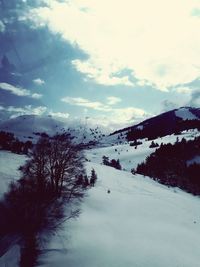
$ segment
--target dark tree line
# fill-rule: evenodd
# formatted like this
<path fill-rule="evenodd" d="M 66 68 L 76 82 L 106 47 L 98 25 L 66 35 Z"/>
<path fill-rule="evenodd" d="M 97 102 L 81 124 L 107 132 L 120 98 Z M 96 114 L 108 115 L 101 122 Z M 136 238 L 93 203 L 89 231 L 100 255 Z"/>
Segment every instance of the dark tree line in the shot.
<path fill-rule="evenodd" d="M 135 127 L 130 128 L 128 131 L 127 136 L 127 140 L 129 141 L 133 141 L 136 139 L 140 139 L 147 138 L 150 140 L 157 139 L 155 138 L 161 137 L 175 133 L 176 134 L 180 134 L 182 131 L 192 129 L 196 129 L 200 130 L 200 120 L 183 120 L 176 118 L 165 117 L 167 118 L 165 119 L 157 119 L 155 122 L 151 118 L 151 122 L 147 123 L 142 130 L 140 130 Z"/>
<path fill-rule="evenodd" d="M 94 169 L 93 170 L 92 168 L 90 177 L 89 179 L 87 175 L 83 175 L 83 174 L 78 175 L 77 180 L 77 182 L 76 183 L 84 188 L 86 188 L 90 186 L 94 186 L 97 180 L 97 175 Z"/>
<path fill-rule="evenodd" d="M 116 160 L 114 159 L 109 160 L 109 157 L 103 156 L 102 159 L 102 164 L 107 165 L 105 166 L 109 166 L 117 169 L 120 170 L 122 169 L 119 159 Z"/>
<path fill-rule="evenodd" d="M 130 142 L 130 146 L 135 146 L 135 147 L 142 144 L 142 142 L 137 140 L 136 138 L 133 142 Z"/>
<path fill-rule="evenodd" d="M 13 133 L 6 132 L 4 131 L 0 131 L 0 149 L 5 150 L 12 151 L 10 152 L 21 154 L 27 154 L 28 152 L 33 146 L 32 142 L 30 141 L 23 142 L 16 138 Z"/>
<path fill-rule="evenodd" d="M 159 146 L 159 144 L 153 141 L 152 141 L 149 147 L 150 148 L 160 147 Z"/>
<path fill-rule="evenodd" d="M 183 138 L 180 142 L 176 142 L 174 145 L 170 144 L 161 145 L 156 151 L 146 158 L 146 161 L 142 163 L 137 166 L 136 170 L 132 170 L 133 173 L 138 172 L 136 173 L 142 174 L 148 176 L 161 183 L 171 186 L 176 186 L 188 192 L 195 194 L 200 194 L 200 164 L 194 162 L 190 162 L 195 156 L 200 155 L 200 137 L 198 137 L 193 140 L 187 141 Z"/>

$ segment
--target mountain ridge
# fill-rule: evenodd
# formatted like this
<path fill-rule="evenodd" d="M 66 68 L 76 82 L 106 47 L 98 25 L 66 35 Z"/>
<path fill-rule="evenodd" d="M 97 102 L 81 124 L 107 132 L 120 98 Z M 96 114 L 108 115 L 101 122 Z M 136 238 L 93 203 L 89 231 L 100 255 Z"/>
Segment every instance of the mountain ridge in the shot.
<path fill-rule="evenodd" d="M 175 133 L 185 130 L 197 128 L 200 129 L 200 109 L 191 107 L 182 107 L 180 108 L 171 110 L 150 118 L 139 123 L 135 125 L 124 128 L 116 131 L 110 134 L 111 136 L 114 135 L 121 134 L 127 135 L 127 138 L 129 141 L 140 138 L 146 138 L 153 139 Z"/>

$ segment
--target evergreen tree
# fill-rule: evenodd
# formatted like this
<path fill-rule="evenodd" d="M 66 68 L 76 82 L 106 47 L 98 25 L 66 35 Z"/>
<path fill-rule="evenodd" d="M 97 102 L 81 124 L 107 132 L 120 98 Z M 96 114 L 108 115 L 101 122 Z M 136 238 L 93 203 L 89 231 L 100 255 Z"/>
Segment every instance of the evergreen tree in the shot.
<path fill-rule="evenodd" d="M 91 172 L 90 185 L 93 186 L 95 185 L 93 184 L 95 184 L 97 179 L 97 175 L 94 169 L 92 169 Z"/>
<path fill-rule="evenodd" d="M 83 185 L 85 188 L 89 186 L 90 185 L 89 180 L 86 174 L 84 177 L 84 184 Z"/>
<path fill-rule="evenodd" d="M 103 156 L 102 159 L 102 163 L 105 165 L 109 166 L 110 162 L 109 164 L 109 157 L 105 156 Z"/>

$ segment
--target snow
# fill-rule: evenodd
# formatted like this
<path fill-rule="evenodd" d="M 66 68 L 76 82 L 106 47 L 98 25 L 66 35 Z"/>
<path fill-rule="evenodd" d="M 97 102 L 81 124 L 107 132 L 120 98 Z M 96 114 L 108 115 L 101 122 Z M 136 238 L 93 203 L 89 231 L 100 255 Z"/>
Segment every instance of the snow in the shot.
<path fill-rule="evenodd" d="M 200 199 L 177 188 L 169 188 L 154 181 L 149 178 L 138 175 L 133 175 L 129 172 L 125 171 L 119 171 L 113 168 L 106 166 L 100 164 L 102 155 L 105 151 L 111 159 L 115 154 L 115 146 L 88 150 L 86 153 L 87 158 L 91 161 L 86 164 L 88 175 L 93 167 L 98 175 L 98 180 L 96 186 L 88 191 L 87 197 L 83 201 L 81 206 L 82 212 L 79 218 L 65 223 L 57 235 L 53 237 L 45 253 L 40 256 L 40 266 L 51 267 L 65 267 L 66 265 L 70 267 L 75 267 L 79 266 L 84 267 L 92 266 L 97 267 L 131 267 L 135 266 L 142 267 L 170 267 L 195 267 L 199 266 L 200 256 L 199 252 L 200 234 L 200 218 L 199 211 Z M 130 155 L 134 155 L 134 161 L 139 162 L 144 156 L 150 152 L 147 144 L 140 145 L 136 151 L 132 146 Z M 121 159 L 124 158 L 125 152 L 128 145 L 116 146 L 119 150 L 123 148 Z M 175 143 L 177 136 L 169 136 L 165 139 L 159 141 L 170 141 Z M 183 137 L 191 138 L 191 133 L 185 133 Z M 112 193 L 107 193 L 108 188 Z"/>
<path fill-rule="evenodd" d="M 19 245 L 14 245 L 11 249 L 6 252 L 8 253 L 6 253 L 1 257 L 0 258 L 0 266 L 2 267 L 6 266 L 4 267 L 19 267 L 20 250 L 20 249 Z"/>
<path fill-rule="evenodd" d="M 144 128 L 144 126 L 142 125 L 140 125 L 138 126 L 137 127 L 138 130 L 143 130 Z"/>
<path fill-rule="evenodd" d="M 23 155 L 16 154 L 6 151 L 0 151 L 0 199 L 3 195 L 3 193 L 5 193 L 7 191 L 9 183 L 14 180 L 18 180 L 20 177 L 20 171 L 17 169 L 24 164 L 27 159 L 27 156 Z"/>
<path fill-rule="evenodd" d="M 81 214 L 77 219 L 66 221 L 52 238 L 49 244 L 44 244 L 44 250 L 39 259 L 39 266 L 46 267 L 118 267 L 186 267 L 199 267 L 200 256 L 199 252 L 200 236 L 200 215 L 199 211 L 200 199 L 177 188 L 169 188 L 141 175 L 132 175 L 129 171 L 156 149 L 149 147 L 151 141 L 140 140 L 144 143 L 136 149 L 126 144 L 90 149 L 85 152 L 87 160 L 86 167 L 88 175 L 94 167 L 98 177 L 96 185 L 88 191 L 81 204 Z M 1 189 L 1 194 L 6 191 L 8 182 L 14 178 L 18 180 L 20 173 L 16 169 L 26 161 L 26 156 L 13 154 L 9 152 L 0 151 Z M 19 260 L 19 246 L 15 245 L 0 259 L 0 266 L 16 267 Z M 194 129 L 177 136 L 173 135 L 156 139 L 155 142 L 160 143 L 176 142 L 177 138 L 192 139 L 200 133 Z M 101 164 L 103 155 L 120 160 L 122 167 L 126 170 L 120 171 Z M 106 193 L 110 189 L 110 194 Z"/>
<path fill-rule="evenodd" d="M 87 159 L 90 161 L 97 163 L 102 163 L 102 157 L 104 156 L 108 156 L 110 160 L 111 159 L 119 159 L 121 165 L 123 169 L 129 171 L 133 168 L 136 168 L 138 164 L 145 160 L 147 156 L 148 156 L 156 150 L 156 148 L 149 148 L 150 145 L 152 141 L 147 141 L 143 139 L 141 139 L 142 144 L 137 146 L 136 150 L 134 146 L 131 146 L 128 144 L 115 145 L 103 147 L 92 149 L 87 151 Z M 183 137 L 187 140 L 193 139 L 200 134 L 197 130 L 191 130 L 189 131 L 184 131 L 182 134 L 178 135 L 170 135 L 160 138 L 154 140 L 154 142 L 158 143 L 160 145 L 162 142 L 163 144 L 170 143 L 174 144 L 177 140 L 177 138 L 181 141 Z"/>
<path fill-rule="evenodd" d="M 187 161 L 187 166 L 189 166 L 195 163 L 198 164 L 200 164 L 200 156 L 196 156 L 190 160 Z"/>
<path fill-rule="evenodd" d="M 0 124 L 0 130 L 14 133 L 15 136 L 24 141 L 29 140 L 35 142 L 39 139 L 39 135 L 35 133 L 42 133 L 44 132 L 51 136 L 57 133 L 62 133 L 66 131 L 70 133 L 74 137 L 76 137 L 72 140 L 76 143 L 87 143 L 90 141 L 97 141 L 103 138 L 102 130 L 98 127 L 93 128 L 86 124 L 86 122 L 79 120 L 71 120 L 67 119 L 63 120 L 60 120 L 51 116 L 26 115 L 14 118 L 10 119 L 1 123 Z"/>
<path fill-rule="evenodd" d="M 199 211 L 200 199 L 179 190 L 170 189 L 153 181 L 148 178 L 144 178 L 138 175 L 134 176 L 127 172 L 122 171 L 118 171 L 112 168 L 93 163 L 87 163 L 88 172 L 94 167 L 98 176 L 98 182 L 95 188 L 91 189 L 82 205 L 82 213 L 78 219 L 67 223 L 63 231 L 51 242 L 51 250 L 41 257 L 42 266 L 71 267 L 79 266 L 84 267 L 92 266 L 99 267 L 120 267 L 124 266 L 128 267 L 137 266 L 147 267 L 151 266 L 158 267 L 175 267 L 179 266 L 184 267 L 194 267 L 198 266 L 200 258 L 199 252 L 200 232 L 200 222 Z M 108 189 L 112 190 L 110 194 L 106 193 Z"/>
<path fill-rule="evenodd" d="M 9 183 L 14 180 L 18 180 L 20 177 L 20 172 L 18 169 L 21 165 L 25 165 L 24 164 L 27 159 L 27 156 L 23 155 L 16 154 L 6 151 L 0 151 L 0 198 L 2 198 L 4 193 L 7 191 Z M 19 245 L 14 244 L 1 258 L 0 256 L 0 266 L 5 267 L 3 266 L 10 267 L 16 267 L 20 266 L 18 265 L 20 254 L 20 249 Z"/>
<path fill-rule="evenodd" d="M 175 111 L 175 115 L 183 120 L 198 120 L 199 118 L 197 117 L 191 112 L 190 111 L 188 108 L 181 108 Z"/>

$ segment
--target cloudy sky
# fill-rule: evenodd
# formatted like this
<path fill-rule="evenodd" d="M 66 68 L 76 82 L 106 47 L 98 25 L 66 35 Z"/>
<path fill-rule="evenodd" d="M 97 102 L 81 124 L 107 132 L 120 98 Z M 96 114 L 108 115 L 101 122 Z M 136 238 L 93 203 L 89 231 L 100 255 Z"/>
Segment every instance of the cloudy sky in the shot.
<path fill-rule="evenodd" d="M 2 118 L 6 118 L 24 114 L 48 114 L 66 119 L 74 118 L 87 119 L 95 123 L 116 128 L 136 123 L 146 118 L 177 107 L 188 105 L 199 107 L 200 101 L 200 0 L 94 0 L 9 0 L 0 0 L 0 55 L 1 59 L 0 76 L 0 110 Z"/>

